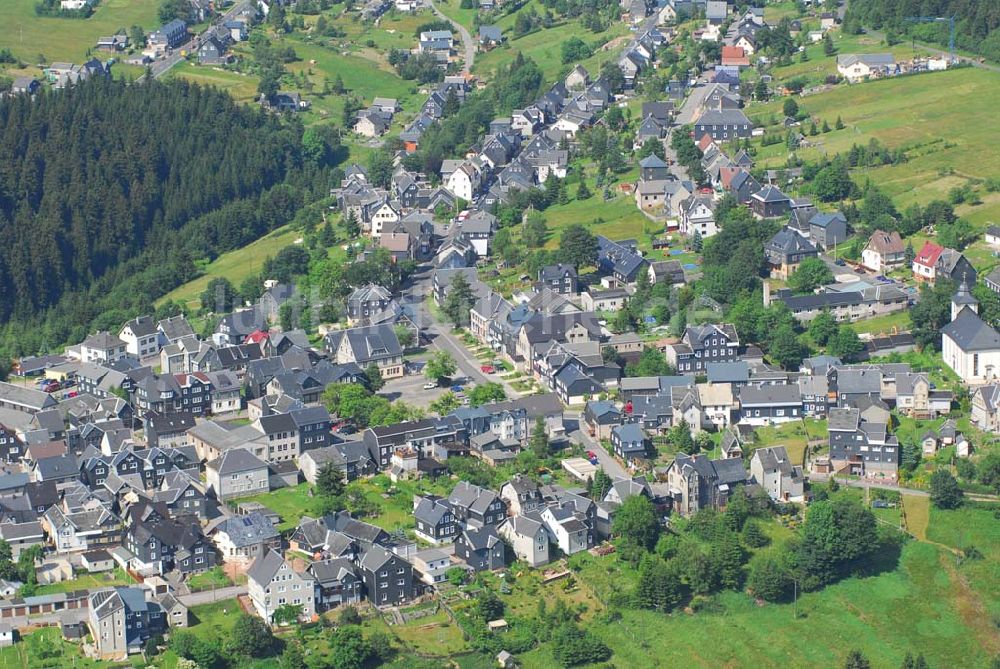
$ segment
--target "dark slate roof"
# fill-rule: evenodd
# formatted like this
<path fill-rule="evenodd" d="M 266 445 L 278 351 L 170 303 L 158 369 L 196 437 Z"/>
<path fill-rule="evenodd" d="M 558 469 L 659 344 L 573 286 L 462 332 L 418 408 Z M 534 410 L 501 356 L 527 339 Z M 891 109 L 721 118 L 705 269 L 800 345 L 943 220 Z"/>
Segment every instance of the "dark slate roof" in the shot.
<path fill-rule="evenodd" d="M 968 352 L 973 351 L 1000 350 L 1000 334 L 992 327 L 983 321 L 976 312 L 968 308 L 963 308 L 954 320 L 941 329 L 942 335 L 947 336 L 953 340 L 961 350 Z"/>
<path fill-rule="evenodd" d="M 740 388 L 740 400 L 741 406 L 765 406 L 795 404 L 801 402 L 801 395 L 797 385 L 766 385 L 762 386 L 748 386 Z"/>

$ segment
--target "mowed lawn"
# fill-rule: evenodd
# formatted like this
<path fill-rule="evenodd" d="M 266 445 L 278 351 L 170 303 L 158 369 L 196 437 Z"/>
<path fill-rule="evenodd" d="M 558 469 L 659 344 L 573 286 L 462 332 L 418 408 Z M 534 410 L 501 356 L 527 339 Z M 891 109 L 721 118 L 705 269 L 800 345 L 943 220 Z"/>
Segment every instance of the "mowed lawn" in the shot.
<path fill-rule="evenodd" d="M 232 98 L 238 102 L 249 103 L 257 99 L 257 86 L 259 82 L 259 77 L 244 74 L 215 67 L 198 65 L 185 61 L 172 68 L 166 76 L 170 78 L 182 78 L 206 86 L 212 86 L 228 92 Z"/>
<path fill-rule="evenodd" d="M 229 279 L 237 287 L 247 276 L 260 271 L 265 260 L 276 255 L 283 248 L 293 243 L 301 235 L 299 231 L 292 230 L 286 226 L 275 231 L 242 248 L 223 254 L 206 266 L 204 274 L 175 289 L 158 300 L 158 304 L 170 300 L 177 301 L 197 310 L 200 304 L 199 299 L 201 293 L 213 278 L 221 277 Z"/>
<path fill-rule="evenodd" d="M 554 205 L 545 210 L 544 214 L 549 232 L 546 248 L 554 249 L 559 247 L 559 237 L 562 229 L 574 223 L 580 223 L 594 234 L 603 235 L 613 240 L 637 239 L 647 251 L 651 247 L 646 238 L 648 233 L 661 231 L 664 226 L 648 219 L 637 208 L 632 195 L 621 195 L 605 201 L 598 190 L 591 198 L 582 201 L 574 199 L 564 205 Z M 575 188 L 570 188 L 571 196 L 575 194 Z M 594 221 L 601 218 L 601 222 Z"/>
<path fill-rule="evenodd" d="M 148 32 L 155 29 L 159 24 L 157 10 L 159 3 L 152 0 L 101 0 L 93 15 L 87 19 L 76 19 L 36 16 L 34 9 L 36 0 L 0 0 L 0 47 L 10 48 L 17 57 L 29 64 L 35 64 L 42 53 L 47 61 L 83 62 L 88 50 L 94 47 L 99 37 L 113 34 L 120 28 L 128 29 L 131 25 L 139 25 Z"/>

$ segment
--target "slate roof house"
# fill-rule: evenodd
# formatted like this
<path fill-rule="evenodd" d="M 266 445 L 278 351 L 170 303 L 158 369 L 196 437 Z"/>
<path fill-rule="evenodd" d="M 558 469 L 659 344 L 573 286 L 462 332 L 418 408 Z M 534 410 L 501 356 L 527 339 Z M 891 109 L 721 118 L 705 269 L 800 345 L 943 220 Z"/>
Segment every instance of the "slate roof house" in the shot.
<path fill-rule="evenodd" d="M 818 257 L 818 250 L 810 241 L 786 226 L 773 236 L 766 244 L 764 249 L 765 257 L 770 267 L 772 277 L 786 280 L 798 267 L 804 259 Z"/>
<path fill-rule="evenodd" d="M 252 561 L 269 550 L 279 550 L 281 546 L 281 536 L 271 521 L 260 512 L 254 512 L 245 515 L 229 516 L 212 530 L 212 539 L 219 550 L 222 560 L 226 562 L 246 563 Z"/>
<path fill-rule="evenodd" d="M 687 328 L 680 343 L 666 346 L 665 351 L 667 360 L 682 374 L 696 374 L 705 371 L 709 362 L 730 362 L 739 359 L 739 340 L 735 327 L 730 324 L 707 324 Z"/>
<path fill-rule="evenodd" d="M 784 446 L 755 449 L 750 462 L 750 470 L 753 481 L 764 489 L 773 500 L 779 502 L 796 502 L 804 499 L 804 479 L 801 466 L 795 465 L 791 462 Z"/>
<path fill-rule="evenodd" d="M 830 410 L 828 426 L 830 449 L 830 459 L 836 472 L 843 471 L 850 474 L 862 476 L 867 475 L 884 474 L 894 477 L 898 467 L 900 453 L 897 438 L 889 433 L 887 425 L 883 423 L 869 423 L 861 419 L 861 410 L 854 408 L 836 408 Z"/>
<path fill-rule="evenodd" d="M 847 240 L 848 234 L 847 218 L 839 211 L 834 213 L 816 213 L 809 221 L 809 237 L 820 249 L 825 250 L 831 249 L 837 244 Z"/>
<path fill-rule="evenodd" d="M 415 581 L 412 565 L 401 557 L 378 545 L 373 544 L 368 546 L 357 562 L 367 597 L 375 606 L 385 606 L 402 604 L 417 596 L 420 588 Z"/>
<path fill-rule="evenodd" d="M 742 494 L 740 489 L 747 481 L 747 475 L 741 458 L 729 458 L 718 460 L 709 460 L 707 456 L 679 454 L 667 469 L 667 483 L 674 511 L 686 517 L 694 514 L 704 508 L 724 509 L 732 494 Z"/>
<path fill-rule="evenodd" d="M 402 356 L 403 352 L 393 328 L 386 323 L 331 332 L 325 336 L 324 343 L 325 350 L 329 352 L 335 361 L 340 364 L 355 363 L 363 369 L 374 363 L 378 366 L 383 378 L 395 378 L 403 376 L 404 372 Z"/>
<path fill-rule="evenodd" d="M 702 113 L 694 123 L 694 131 L 696 139 L 708 134 L 714 141 L 728 141 L 750 137 L 755 126 L 740 109 L 717 110 L 709 109 Z"/>
<path fill-rule="evenodd" d="M 487 526 L 480 528 L 465 528 L 455 539 L 455 556 L 461 559 L 471 568 L 476 571 L 481 571 L 501 569 L 506 566 L 506 546 L 499 536 L 495 526 Z"/>
<path fill-rule="evenodd" d="M 258 614 L 268 623 L 272 622 L 275 611 L 285 605 L 294 605 L 300 607 L 300 619 L 310 620 L 315 613 L 315 578 L 308 572 L 300 573 L 295 571 L 278 551 L 268 550 L 254 561 L 247 572 L 247 584 L 249 598 Z"/>
<path fill-rule="evenodd" d="M 578 293 L 577 269 L 571 265 L 562 264 L 544 266 L 538 270 L 538 281 L 537 285 L 539 288 L 543 286 L 560 295 L 574 295 Z"/>
<path fill-rule="evenodd" d="M 750 208 L 758 218 L 774 218 L 786 215 L 789 211 L 791 202 L 790 198 L 779 189 L 772 185 L 766 185 L 755 193 L 750 196 Z"/>
<path fill-rule="evenodd" d="M 146 600 L 144 589 L 136 587 L 118 587 L 113 589 L 100 590 L 89 595 L 87 622 L 97 655 L 103 659 L 123 660 L 130 654 L 139 653 L 148 639 L 165 631 L 167 626 L 161 606 L 156 602 Z"/>
<path fill-rule="evenodd" d="M 269 491 L 269 477 L 267 464 L 246 449 L 237 447 L 224 451 L 220 457 L 207 463 L 205 470 L 207 483 L 220 501 L 238 497 L 255 495 Z"/>
<path fill-rule="evenodd" d="M 630 465 L 636 460 L 645 458 L 648 454 L 649 444 L 643 429 L 637 423 L 628 423 L 621 425 L 616 425 L 611 429 L 610 440 L 615 455 Z"/>

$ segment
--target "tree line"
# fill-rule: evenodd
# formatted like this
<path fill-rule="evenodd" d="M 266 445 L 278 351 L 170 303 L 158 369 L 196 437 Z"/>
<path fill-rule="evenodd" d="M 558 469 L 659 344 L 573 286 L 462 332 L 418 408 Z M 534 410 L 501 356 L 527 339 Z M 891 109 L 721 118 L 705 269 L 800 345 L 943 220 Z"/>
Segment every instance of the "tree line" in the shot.
<path fill-rule="evenodd" d="M 211 259 L 292 221 L 305 202 L 327 195 L 341 153 L 328 146 L 323 151 L 304 151 L 302 124 L 235 104 L 226 93 L 180 81 L 127 86 L 124 82 L 95 78 L 63 91 L 0 99 L 0 153 L 8 157 L 0 167 L 0 293 L 11 297 L 0 301 L 0 349 L 9 354 L 33 353 L 80 339 L 92 328 L 117 328 L 122 321 L 143 311 L 151 313 L 154 299 L 198 275 L 194 260 Z M 312 142 L 337 143 L 334 137 L 325 134 Z"/>

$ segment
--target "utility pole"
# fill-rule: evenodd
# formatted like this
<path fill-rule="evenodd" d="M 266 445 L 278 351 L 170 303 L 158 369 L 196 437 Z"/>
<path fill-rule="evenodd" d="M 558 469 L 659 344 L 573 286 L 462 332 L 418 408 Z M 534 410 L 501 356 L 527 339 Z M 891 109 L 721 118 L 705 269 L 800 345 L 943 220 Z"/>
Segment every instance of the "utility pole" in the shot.
<path fill-rule="evenodd" d="M 797 620 L 797 579 L 793 579 L 793 620 Z"/>

